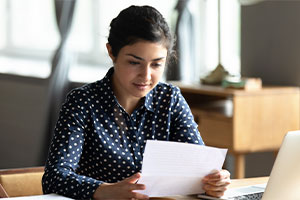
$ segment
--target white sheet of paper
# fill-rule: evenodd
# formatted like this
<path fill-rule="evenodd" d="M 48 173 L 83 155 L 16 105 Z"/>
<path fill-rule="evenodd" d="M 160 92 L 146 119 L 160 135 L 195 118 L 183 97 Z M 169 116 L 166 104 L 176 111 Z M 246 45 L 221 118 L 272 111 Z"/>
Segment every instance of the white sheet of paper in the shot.
<path fill-rule="evenodd" d="M 167 196 L 172 195 L 182 195 L 203 193 L 202 185 L 201 181 L 203 177 L 209 174 L 215 170 L 220 170 L 224 162 L 227 151 L 227 149 L 223 149 L 199 145 L 176 142 L 162 141 L 148 140 L 146 144 L 143 161 L 142 170 L 142 175 L 138 182 L 146 185 L 146 190 L 140 190 L 136 192 L 145 194 L 151 197 Z"/>

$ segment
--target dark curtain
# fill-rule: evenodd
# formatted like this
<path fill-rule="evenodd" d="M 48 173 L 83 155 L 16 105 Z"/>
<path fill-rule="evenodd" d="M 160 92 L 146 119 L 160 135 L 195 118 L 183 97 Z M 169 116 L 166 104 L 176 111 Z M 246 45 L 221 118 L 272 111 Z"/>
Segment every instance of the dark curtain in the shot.
<path fill-rule="evenodd" d="M 46 128 L 45 132 L 46 134 L 42 159 L 43 163 L 46 160 L 48 151 L 53 133 L 56 122 L 57 121 L 60 108 L 65 98 L 67 91 L 69 87 L 68 74 L 69 70 L 72 60 L 72 52 L 69 51 L 67 47 L 69 33 L 71 28 L 74 12 L 76 0 L 54 0 L 55 6 L 56 20 L 60 36 L 60 42 L 58 47 L 52 59 L 52 66 L 51 73 L 49 79 L 48 91 L 47 100 L 47 111 Z"/>
<path fill-rule="evenodd" d="M 190 0 L 178 0 L 177 4 L 175 8 L 177 15 L 175 34 L 176 43 L 174 47 L 177 53 L 177 61 L 171 61 L 167 68 L 167 80 L 181 80 L 186 79 L 184 72 L 192 73 L 195 66 L 195 51 L 194 47 L 195 43 L 194 36 L 195 38 L 194 31 L 194 20 L 192 13 L 189 11 L 188 6 Z M 191 68 L 188 71 L 187 68 Z"/>

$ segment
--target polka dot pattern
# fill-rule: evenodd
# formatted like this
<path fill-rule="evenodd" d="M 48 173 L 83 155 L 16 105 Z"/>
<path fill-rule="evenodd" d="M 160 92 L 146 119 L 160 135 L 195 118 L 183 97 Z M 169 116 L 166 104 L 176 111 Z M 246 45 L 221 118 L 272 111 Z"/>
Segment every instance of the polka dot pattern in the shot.
<path fill-rule="evenodd" d="M 42 182 L 44 193 L 56 193 L 73 198 L 80 199 L 92 198 L 93 194 L 99 185 L 104 182 L 112 183 L 122 180 L 141 170 L 143 156 L 145 145 L 147 140 L 156 140 L 175 141 L 199 144 L 204 144 L 190 110 L 185 100 L 177 87 L 164 83 L 160 83 L 144 97 L 144 103 L 130 115 L 121 106 L 114 95 L 111 86 L 111 76 L 114 72 L 112 67 L 102 80 L 89 84 L 73 90 L 68 94 L 66 102 L 62 106 L 57 124 L 56 125 L 46 164 L 45 172 Z"/>

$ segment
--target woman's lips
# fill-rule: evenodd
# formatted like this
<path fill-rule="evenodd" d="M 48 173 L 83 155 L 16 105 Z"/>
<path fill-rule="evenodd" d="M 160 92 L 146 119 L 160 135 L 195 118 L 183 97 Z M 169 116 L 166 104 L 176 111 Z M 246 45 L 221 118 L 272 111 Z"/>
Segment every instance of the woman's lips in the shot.
<path fill-rule="evenodd" d="M 147 89 L 150 85 L 151 84 L 146 84 L 134 83 L 134 86 L 138 88 L 139 90 L 143 90 Z"/>

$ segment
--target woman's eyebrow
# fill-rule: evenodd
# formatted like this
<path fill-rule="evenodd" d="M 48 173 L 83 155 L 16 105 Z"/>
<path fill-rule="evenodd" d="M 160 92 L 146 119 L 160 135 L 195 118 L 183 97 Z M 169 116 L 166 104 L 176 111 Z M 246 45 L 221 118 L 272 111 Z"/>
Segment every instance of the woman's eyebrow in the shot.
<path fill-rule="evenodd" d="M 125 55 L 131 56 L 139 60 L 145 61 L 143 60 L 146 60 L 142 58 L 133 54 L 127 54 Z M 151 61 L 158 61 L 163 59 L 166 57 L 159 57 L 161 58 L 156 58 Z"/>

